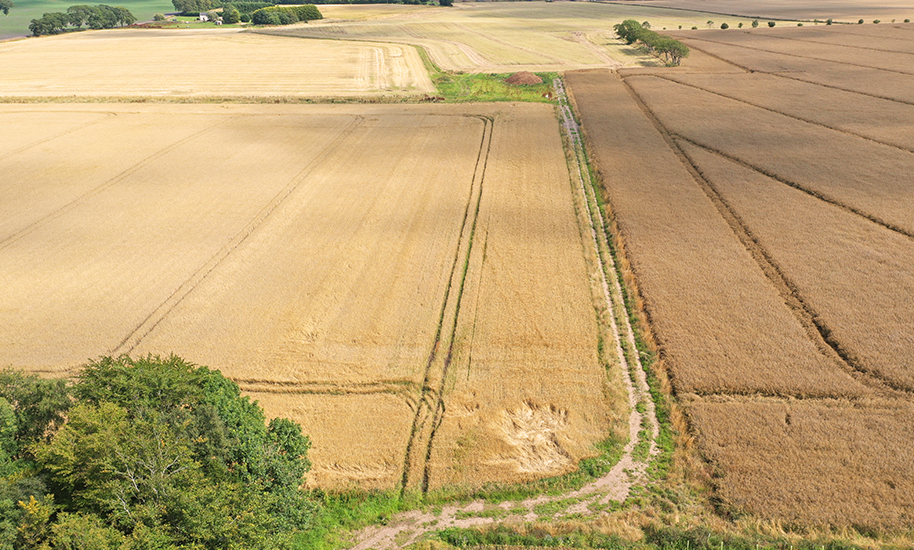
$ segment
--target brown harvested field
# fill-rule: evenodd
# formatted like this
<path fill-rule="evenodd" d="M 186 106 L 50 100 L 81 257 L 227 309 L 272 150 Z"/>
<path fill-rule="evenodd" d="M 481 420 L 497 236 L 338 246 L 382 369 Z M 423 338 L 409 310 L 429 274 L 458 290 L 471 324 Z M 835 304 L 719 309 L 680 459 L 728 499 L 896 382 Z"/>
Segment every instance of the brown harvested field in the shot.
<path fill-rule="evenodd" d="M 391 44 L 332 41 L 307 41 L 241 32 L 237 29 L 175 30 L 115 29 L 103 31 L 90 31 L 0 43 L 0 97 L 72 98 L 77 97 L 104 98 L 142 97 L 152 99 L 287 97 L 300 98 L 425 94 L 435 92 L 415 48 Z"/>
<path fill-rule="evenodd" d="M 914 28 L 872 24 L 868 29 L 835 26 L 759 31 L 677 33 L 687 44 L 747 70 L 722 73 L 706 62 L 669 71 L 657 69 L 570 73 L 568 78 L 648 315 L 676 390 L 682 401 L 724 508 L 790 524 L 819 524 L 877 529 L 914 526 L 914 461 L 910 422 L 914 391 L 914 200 L 909 174 L 914 173 L 914 109 L 909 102 L 910 65 L 893 68 L 914 46 Z M 870 37 L 869 50 L 855 38 L 830 51 L 825 45 L 845 30 Z M 777 384 L 752 384 L 763 372 L 777 373 Z"/>
<path fill-rule="evenodd" d="M 736 14 L 756 18 L 790 19 L 811 21 L 817 19 L 823 22 L 830 18 L 837 21 L 856 22 L 860 17 L 868 21 L 879 18 L 886 22 L 896 18 L 899 22 L 906 18 L 914 18 L 914 9 L 907 0 L 883 0 L 879 2 L 863 2 L 852 0 L 822 0 L 808 1 L 786 0 L 766 0 L 762 2 L 754 0 L 651 0 L 648 5 L 689 10 L 700 10 L 721 14 Z"/>
<path fill-rule="evenodd" d="M 262 403 L 270 416 L 288 416 L 302 423 L 313 441 L 311 482 L 322 487 L 394 488 L 404 481 L 416 486 L 517 480 L 566 471 L 610 432 L 612 420 L 625 416 L 606 402 L 606 372 L 597 357 L 598 326 L 562 146 L 550 105 L 171 105 L 0 105 L 4 129 L 0 159 L 0 220 L 0 364 L 60 376 L 102 353 L 172 353 L 221 370 Z M 555 421 L 531 421 L 523 435 L 504 428 L 513 418 L 544 414 Z M 474 426 L 474 439 L 461 439 L 449 429 L 456 422 Z M 540 440 L 549 441 L 548 456 L 536 462 Z M 437 459 L 455 455 L 455 445 L 466 451 L 459 461 Z M 443 421 L 441 433 L 429 428 Z"/>

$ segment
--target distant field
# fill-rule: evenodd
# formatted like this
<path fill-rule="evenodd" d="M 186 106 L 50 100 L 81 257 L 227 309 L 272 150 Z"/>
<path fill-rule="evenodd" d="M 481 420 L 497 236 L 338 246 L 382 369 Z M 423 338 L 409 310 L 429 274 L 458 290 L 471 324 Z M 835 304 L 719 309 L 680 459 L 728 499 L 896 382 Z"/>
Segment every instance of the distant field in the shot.
<path fill-rule="evenodd" d="M 830 18 L 840 22 L 855 22 L 862 17 L 868 22 L 878 18 L 887 23 L 894 19 L 900 22 L 905 18 L 914 18 L 914 7 L 908 0 L 888 0 L 877 2 L 862 2 L 858 0 L 767 0 L 763 1 L 749 0 L 648 0 L 647 5 L 661 7 L 672 7 L 688 10 L 700 10 L 722 14 L 734 14 L 752 17 L 811 21 L 817 19 L 824 21 Z M 638 1 L 639 6 L 646 3 Z M 618 2 L 618 4 L 627 4 L 627 2 Z"/>
<path fill-rule="evenodd" d="M 717 18 L 701 12 L 592 2 L 521 2 L 461 3 L 451 8 L 425 7 L 422 12 L 407 8 L 400 13 L 385 6 L 335 6 L 326 11 L 327 19 L 304 26 L 265 29 L 257 32 L 316 38 L 384 41 L 422 46 L 438 66 L 445 70 L 484 73 L 507 73 L 521 70 L 538 71 L 559 71 L 583 68 L 616 68 L 624 66 L 651 66 L 659 64 L 657 59 L 623 45 L 615 36 L 612 26 L 628 18 L 650 22 L 654 30 L 700 27 L 707 28 L 706 21 Z M 366 14 L 376 9 L 385 16 L 367 20 Z M 731 18 L 729 23 L 735 27 L 741 19 L 747 24 L 752 20 Z"/>
<path fill-rule="evenodd" d="M 220 370 L 262 403 L 269 415 L 297 419 L 313 440 L 311 482 L 323 487 L 395 488 L 405 479 L 410 486 L 517 481 L 568 471 L 611 431 L 611 419 L 625 417 L 606 403 L 607 374 L 598 356 L 598 331 L 584 251 L 573 206 L 568 173 L 552 107 L 544 104 L 447 106 L 419 105 L 345 105 L 0 105 L 0 174 L 0 364 L 58 376 L 101 354 L 175 353 Z"/>
<path fill-rule="evenodd" d="M 44 13 L 53 12 L 64 12 L 69 6 L 82 3 L 74 0 L 13 0 L 14 6 L 7 17 L 0 14 L 0 40 L 11 37 L 31 35 L 28 29 L 30 20 L 40 18 Z M 168 0 L 119 0 L 107 2 L 93 2 L 89 4 L 95 5 L 102 3 L 124 7 L 130 10 L 139 21 L 150 21 L 155 13 L 166 13 L 175 11 L 172 3 Z"/>
<path fill-rule="evenodd" d="M 914 464 L 909 421 L 914 383 L 914 195 L 909 176 L 914 170 L 914 111 L 912 107 L 914 26 L 871 24 L 735 31 L 673 32 L 695 52 L 679 69 L 571 73 L 568 78 L 604 180 L 607 193 L 676 390 L 688 410 L 700 450 L 715 472 L 715 483 L 726 507 L 789 523 L 896 528 L 912 525 Z"/>
<path fill-rule="evenodd" d="M 77 33 L 0 43 L 0 97 L 150 97 L 154 99 L 188 98 L 305 97 L 395 95 L 432 93 L 434 88 L 414 48 L 394 44 L 332 41 L 308 41 L 243 33 L 235 29 L 176 30 L 118 29 Z"/>

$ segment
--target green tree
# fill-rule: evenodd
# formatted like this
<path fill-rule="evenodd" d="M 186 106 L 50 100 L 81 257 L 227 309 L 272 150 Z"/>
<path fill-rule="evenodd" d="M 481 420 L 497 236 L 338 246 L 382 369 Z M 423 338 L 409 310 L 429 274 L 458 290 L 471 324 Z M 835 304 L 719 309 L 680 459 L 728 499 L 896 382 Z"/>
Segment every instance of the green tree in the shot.
<path fill-rule="evenodd" d="M 753 28 L 757 28 L 759 25 L 759 24 L 758 20 L 753 20 L 751 24 L 752 29 Z"/>
<path fill-rule="evenodd" d="M 777 24 L 773 21 L 768 21 L 768 23 L 767 23 L 769 27 L 773 27 Z"/>
<path fill-rule="evenodd" d="M 725 22 L 721 24 L 720 28 L 724 30 L 728 29 L 729 27 L 728 23 Z"/>
<path fill-rule="evenodd" d="M 310 464 L 306 457 L 311 443 L 296 422 L 274 418 L 268 425 L 261 407 L 241 395 L 238 386 L 215 371 L 187 363 L 176 357 L 104 358 L 88 365 L 71 390 L 78 402 L 68 412 L 68 421 L 50 441 L 37 446 L 35 454 L 64 513 L 89 515 L 100 520 L 99 541 L 111 534 L 104 530 L 111 527 L 131 539 L 208 548 L 257 548 L 282 547 L 294 533 L 308 528 L 313 509 L 299 487 Z M 68 516 L 72 522 L 91 520 L 75 516 Z M 65 532 L 75 537 L 75 528 Z"/>
<path fill-rule="evenodd" d="M 15 6 L 11 0 L 0 0 L 0 11 L 3 11 L 4 15 L 8 15 L 10 9 L 11 9 Z"/>
<path fill-rule="evenodd" d="M 236 9 L 232 7 L 224 8 L 222 16 L 224 24 L 234 24 L 240 22 L 240 12 Z"/>

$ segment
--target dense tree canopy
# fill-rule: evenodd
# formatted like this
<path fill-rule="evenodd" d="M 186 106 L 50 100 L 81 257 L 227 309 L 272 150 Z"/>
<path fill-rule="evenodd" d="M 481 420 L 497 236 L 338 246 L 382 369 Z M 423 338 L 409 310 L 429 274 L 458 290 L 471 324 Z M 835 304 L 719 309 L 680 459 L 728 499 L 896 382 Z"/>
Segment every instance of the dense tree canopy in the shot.
<path fill-rule="evenodd" d="M 238 386 L 215 371 L 187 363 L 176 357 L 104 358 L 89 364 L 73 385 L 8 371 L 0 373 L 0 548 L 281 548 L 309 526 L 314 508 L 299 487 L 310 464 L 306 456 L 311 443 L 297 424 L 284 418 L 267 421 L 260 406 L 241 396 Z"/>
<path fill-rule="evenodd" d="M 13 8 L 14 6 L 13 2 L 10 0 L 0 0 L 0 11 L 4 12 L 4 16 L 9 14 L 9 10 Z"/>
<path fill-rule="evenodd" d="M 115 7 L 102 4 L 97 6 L 81 5 L 70 6 L 66 13 L 60 12 L 46 13 L 39 19 L 32 19 L 28 29 L 36 36 L 61 33 L 71 28 L 78 30 L 84 25 L 88 25 L 92 29 L 105 29 L 134 24 L 137 20 L 128 9 L 121 7 Z"/>
<path fill-rule="evenodd" d="M 646 28 L 635 20 L 626 20 L 621 23 L 614 25 L 614 30 L 618 36 L 628 44 L 639 42 L 649 50 L 664 58 L 669 64 L 679 65 L 681 59 L 689 55 L 689 48 L 677 40 L 659 34 Z"/>

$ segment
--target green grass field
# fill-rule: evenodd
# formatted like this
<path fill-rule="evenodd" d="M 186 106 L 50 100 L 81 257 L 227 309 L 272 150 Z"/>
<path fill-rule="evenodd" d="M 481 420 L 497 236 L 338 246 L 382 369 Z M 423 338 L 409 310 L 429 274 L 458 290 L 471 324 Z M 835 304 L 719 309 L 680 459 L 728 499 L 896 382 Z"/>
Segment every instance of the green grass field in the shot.
<path fill-rule="evenodd" d="M 124 7 L 130 10 L 139 21 L 151 20 L 155 13 L 173 12 L 174 8 L 170 0 L 102 0 L 90 2 L 82 2 L 78 0 L 13 0 L 14 6 L 6 17 L 0 13 L 0 39 L 30 35 L 28 28 L 32 19 L 40 18 L 44 13 L 55 12 L 65 12 L 69 6 L 87 3 L 91 5 L 96 5 L 100 3 Z"/>

